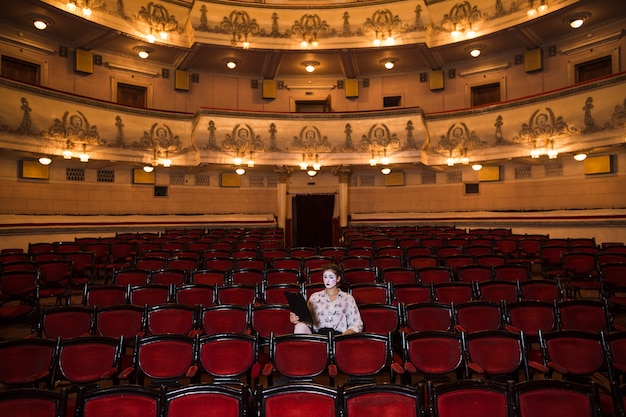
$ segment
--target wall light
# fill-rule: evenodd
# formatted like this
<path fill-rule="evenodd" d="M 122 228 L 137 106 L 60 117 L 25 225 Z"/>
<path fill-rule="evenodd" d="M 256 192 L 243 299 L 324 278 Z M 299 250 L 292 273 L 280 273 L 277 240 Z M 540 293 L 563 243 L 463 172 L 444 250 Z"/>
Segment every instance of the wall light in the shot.
<path fill-rule="evenodd" d="M 318 66 L 321 64 L 317 61 L 305 61 L 300 64 L 305 67 L 305 70 L 310 73 L 314 72 L 317 66 Z"/>
<path fill-rule="evenodd" d="M 40 157 L 38 160 L 40 164 L 45 165 L 50 165 L 52 161 L 52 159 L 48 157 Z"/>
<path fill-rule="evenodd" d="M 580 152 L 582 153 L 577 153 L 573 155 L 573 158 L 577 161 L 584 161 L 587 157 L 587 155 L 588 154 Z"/>
<path fill-rule="evenodd" d="M 79 154 L 79 160 L 84 163 L 88 162 L 90 157 L 86 150 L 86 144 L 83 144 L 82 147 L 82 152 L 83 153 Z"/>
<path fill-rule="evenodd" d="M 152 48 L 147 47 L 143 46 L 137 46 L 133 48 L 133 51 L 137 53 L 139 57 L 143 59 L 147 59 L 152 52 L 154 52 L 154 49 Z"/>
<path fill-rule="evenodd" d="M 386 69 L 389 70 L 393 69 L 395 67 L 395 63 L 399 61 L 398 60 L 397 58 L 390 57 L 392 58 L 384 58 L 379 61 L 382 65 L 383 64 Z"/>

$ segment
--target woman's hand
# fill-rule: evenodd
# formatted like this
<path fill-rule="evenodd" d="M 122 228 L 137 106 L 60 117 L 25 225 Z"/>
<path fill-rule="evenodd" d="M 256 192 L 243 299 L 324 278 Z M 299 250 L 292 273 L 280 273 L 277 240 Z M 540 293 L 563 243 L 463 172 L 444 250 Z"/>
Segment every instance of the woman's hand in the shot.
<path fill-rule="evenodd" d="M 299 316 L 292 312 L 290 312 L 290 316 L 289 317 L 290 321 L 292 324 L 296 324 L 299 323 Z"/>
<path fill-rule="evenodd" d="M 352 329 L 348 329 L 341 334 L 344 335 L 345 335 L 357 333 Z"/>

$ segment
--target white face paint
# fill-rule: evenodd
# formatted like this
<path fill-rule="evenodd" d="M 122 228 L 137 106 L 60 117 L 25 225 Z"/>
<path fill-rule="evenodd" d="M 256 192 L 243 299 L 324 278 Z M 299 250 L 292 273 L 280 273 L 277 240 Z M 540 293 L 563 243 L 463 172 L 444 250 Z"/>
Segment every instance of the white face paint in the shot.
<path fill-rule="evenodd" d="M 337 275 L 332 271 L 328 270 L 323 273 L 323 279 L 325 287 L 325 288 L 329 289 L 335 287 L 337 284 Z"/>

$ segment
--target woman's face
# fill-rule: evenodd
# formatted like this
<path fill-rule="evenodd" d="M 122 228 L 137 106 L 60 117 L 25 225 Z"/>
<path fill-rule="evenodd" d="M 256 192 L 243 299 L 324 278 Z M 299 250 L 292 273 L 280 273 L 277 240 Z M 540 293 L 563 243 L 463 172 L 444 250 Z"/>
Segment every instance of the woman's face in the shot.
<path fill-rule="evenodd" d="M 323 272 L 323 280 L 325 287 L 325 288 L 329 289 L 334 288 L 337 284 L 338 278 L 334 271 L 330 270 L 327 270 Z"/>

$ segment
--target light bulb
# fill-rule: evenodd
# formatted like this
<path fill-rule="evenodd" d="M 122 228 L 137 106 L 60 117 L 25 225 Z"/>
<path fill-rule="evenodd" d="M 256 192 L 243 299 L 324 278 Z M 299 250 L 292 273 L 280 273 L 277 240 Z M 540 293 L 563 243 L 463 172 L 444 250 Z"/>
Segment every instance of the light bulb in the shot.
<path fill-rule="evenodd" d="M 247 50 L 248 49 L 250 48 L 250 42 L 246 41 L 242 42 L 242 48 Z"/>
<path fill-rule="evenodd" d="M 447 159 L 447 165 L 450 166 L 454 166 L 455 163 L 454 158 L 451 157 Z"/>
<path fill-rule="evenodd" d="M 238 157 L 236 157 L 233 159 L 233 163 L 236 165 L 241 165 L 242 161 L 242 158 Z"/>
<path fill-rule="evenodd" d="M 168 158 L 167 158 L 163 160 L 163 166 L 167 168 L 170 167 L 171 167 L 171 160 Z"/>
<path fill-rule="evenodd" d="M 48 27 L 49 23 L 44 20 L 40 19 L 36 19 L 38 20 L 34 20 L 33 23 L 34 27 L 38 29 L 39 30 L 44 30 Z"/>
<path fill-rule="evenodd" d="M 159 37 L 163 40 L 167 40 L 169 36 L 167 32 L 163 31 L 162 30 L 159 34 Z"/>
<path fill-rule="evenodd" d="M 314 72 L 315 70 L 315 66 L 310 64 L 308 65 L 306 65 L 305 70 L 310 73 Z"/>

